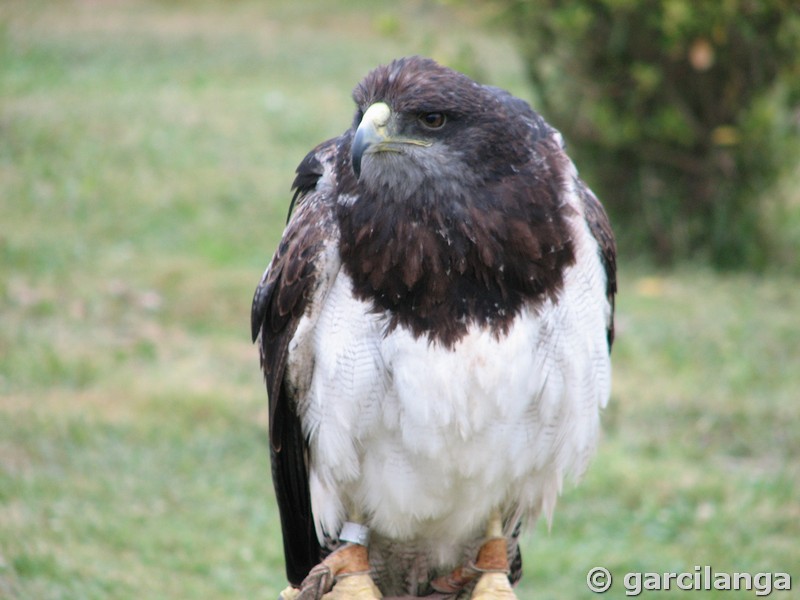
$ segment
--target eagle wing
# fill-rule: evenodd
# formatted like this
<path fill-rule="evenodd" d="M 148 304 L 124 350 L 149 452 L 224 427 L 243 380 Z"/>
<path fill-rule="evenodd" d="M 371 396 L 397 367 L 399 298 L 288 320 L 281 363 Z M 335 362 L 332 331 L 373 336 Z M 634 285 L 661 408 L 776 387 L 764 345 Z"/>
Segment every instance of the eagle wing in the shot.
<path fill-rule="evenodd" d="M 323 552 L 316 535 L 311 506 L 308 475 L 308 446 L 292 392 L 287 386 L 286 374 L 291 342 L 304 334 L 299 329 L 303 315 L 313 315 L 316 307 L 321 304 L 340 265 L 337 251 L 339 235 L 333 212 L 335 205 L 333 174 L 337 152 L 342 140 L 332 139 L 320 145 L 307 155 L 298 168 L 288 223 L 280 244 L 254 294 L 251 316 L 252 337 L 254 341 L 260 339 L 260 359 L 269 397 L 269 433 L 273 481 L 280 512 L 288 581 L 298 585 L 311 568 L 319 563 Z"/>
<path fill-rule="evenodd" d="M 578 180 L 578 191 L 584 207 L 584 214 L 590 232 L 598 245 L 601 259 L 606 275 L 606 296 L 611 308 L 607 328 L 608 345 L 610 350 L 614 340 L 615 331 L 614 326 L 615 296 L 617 292 L 616 265 L 616 247 L 615 238 L 608 217 L 599 200 L 583 181 Z"/>
<path fill-rule="evenodd" d="M 502 103 L 512 111 L 517 111 L 526 115 L 530 130 L 530 144 L 538 146 L 543 155 L 549 155 L 567 166 L 564 171 L 572 174 L 575 192 L 582 207 L 582 212 L 590 233 L 597 244 L 601 262 L 606 276 L 606 297 L 610 306 L 607 328 L 608 347 L 610 352 L 615 333 L 614 326 L 615 298 L 617 291 L 616 264 L 616 242 L 607 213 L 598 198 L 579 176 L 567 153 L 565 144 L 561 134 L 551 126 L 524 101 L 499 88 L 492 88 Z"/>

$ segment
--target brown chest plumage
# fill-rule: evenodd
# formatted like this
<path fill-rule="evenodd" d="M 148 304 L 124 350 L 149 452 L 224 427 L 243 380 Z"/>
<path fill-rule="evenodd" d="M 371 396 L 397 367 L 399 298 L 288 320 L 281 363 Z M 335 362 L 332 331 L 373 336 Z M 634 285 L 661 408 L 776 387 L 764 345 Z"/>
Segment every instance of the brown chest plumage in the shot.
<path fill-rule="evenodd" d="M 553 181 L 521 170 L 476 189 L 466 189 L 462 196 L 448 197 L 424 188 L 413 198 L 401 203 L 363 191 L 352 205 L 339 207 L 338 216 L 341 233 L 341 255 L 344 266 L 353 281 L 357 297 L 373 303 L 376 310 L 389 313 L 389 329 L 399 326 L 408 327 L 417 337 L 424 336 L 449 346 L 462 337 L 471 323 L 491 326 L 496 333 L 503 333 L 523 305 L 539 303 L 557 294 L 562 284 L 564 269 L 574 262 L 574 252 L 565 212 L 572 209 L 558 203 Z"/>

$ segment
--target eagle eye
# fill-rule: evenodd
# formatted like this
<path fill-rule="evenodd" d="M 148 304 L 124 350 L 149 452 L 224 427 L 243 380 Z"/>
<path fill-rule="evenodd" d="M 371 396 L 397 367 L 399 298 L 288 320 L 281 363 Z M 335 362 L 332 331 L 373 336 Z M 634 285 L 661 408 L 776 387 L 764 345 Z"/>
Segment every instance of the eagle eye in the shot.
<path fill-rule="evenodd" d="M 435 130 L 441 129 L 445 124 L 447 119 L 445 114 L 440 112 L 427 112 L 419 115 L 418 119 L 421 124 L 428 129 Z"/>

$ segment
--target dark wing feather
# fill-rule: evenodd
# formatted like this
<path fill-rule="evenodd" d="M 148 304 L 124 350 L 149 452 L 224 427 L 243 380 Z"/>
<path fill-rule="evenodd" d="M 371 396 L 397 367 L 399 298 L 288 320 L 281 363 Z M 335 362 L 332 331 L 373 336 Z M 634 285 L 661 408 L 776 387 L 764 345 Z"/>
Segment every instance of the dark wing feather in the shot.
<path fill-rule="evenodd" d="M 611 315 L 607 331 L 609 350 L 614 342 L 614 317 L 615 297 L 617 290 L 616 267 L 616 247 L 615 240 L 608 217 L 600 202 L 592 192 L 583 182 L 579 182 L 579 190 L 584 206 L 584 212 L 590 231 L 597 242 L 600 250 L 601 258 L 606 274 L 606 294 L 611 307 Z"/>
<path fill-rule="evenodd" d="M 306 450 L 300 420 L 295 418 L 289 420 L 281 429 L 281 450 L 270 447 L 273 483 L 280 512 L 286 573 L 288 581 L 293 585 L 299 586 L 310 570 L 322 560 L 322 550 L 316 534 L 311 506 L 310 493 L 308 483 Z"/>
<path fill-rule="evenodd" d="M 315 189 L 318 181 L 323 174 L 323 167 L 317 155 L 321 147 L 318 147 L 307 155 L 300 164 L 296 170 L 296 176 L 292 186 L 294 193 L 287 214 L 287 225 L 299 199 L 302 203 L 302 198 L 311 191 Z"/>
<path fill-rule="evenodd" d="M 332 218 L 334 202 L 329 187 L 324 190 L 317 189 L 326 165 L 333 165 L 337 144 L 332 140 L 316 148 L 298 167 L 295 183 L 296 193 L 292 202 L 296 209 L 288 224 L 278 248 L 254 295 L 251 314 L 251 332 L 254 340 L 260 339 L 260 356 L 269 398 L 269 433 L 273 481 L 281 517 L 287 577 L 292 584 L 299 585 L 312 567 L 320 562 L 322 550 L 315 531 L 308 480 L 307 447 L 292 388 L 287 384 L 286 372 L 290 343 L 301 319 L 324 291 L 321 282 L 330 266 L 324 250 L 339 233 Z"/>

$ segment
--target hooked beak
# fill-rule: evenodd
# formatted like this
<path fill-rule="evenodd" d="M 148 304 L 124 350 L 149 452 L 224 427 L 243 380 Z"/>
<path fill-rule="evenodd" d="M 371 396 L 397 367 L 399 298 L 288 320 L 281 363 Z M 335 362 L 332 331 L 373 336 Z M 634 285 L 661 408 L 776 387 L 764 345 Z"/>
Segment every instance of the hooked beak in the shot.
<path fill-rule="evenodd" d="M 388 105 L 382 102 L 378 102 L 370 106 L 365 113 L 357 129 L 353 140 L 351 152 L 353 170 L 357 178 L 360 178 L 362 157 L 369 147 L 373 145 L 388 140 L 386 129 L 391 115 L 391 111 Z"/>

